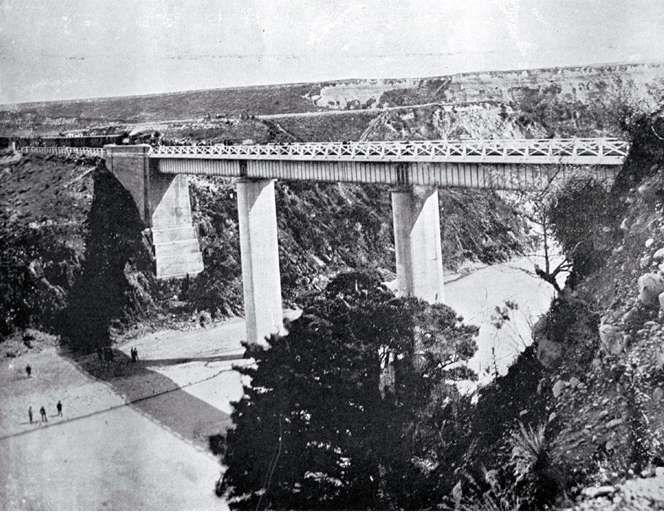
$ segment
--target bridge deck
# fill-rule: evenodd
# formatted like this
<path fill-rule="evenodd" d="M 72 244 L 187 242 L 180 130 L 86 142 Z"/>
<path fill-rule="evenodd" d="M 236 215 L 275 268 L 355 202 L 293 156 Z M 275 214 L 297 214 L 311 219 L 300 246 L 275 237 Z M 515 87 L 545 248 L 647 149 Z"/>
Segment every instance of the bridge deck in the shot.
<path fill-rule="evenodd" d="M 627 155 L 629 145 L 623 140 L 605 139 L 547 139 L 452 141 L 354 142 L 272 144 L 261 145 L 161 146 L 151 149 L 148 155 L 163 173 L 211 175 L 255 179 L 275 179 L 389 184 L 395 186 L 421 185 L 426 186 L 449 186 L 514 190 L 537 190 L 546 187 L 552 180 L 580 174 L 606 181 L 612 181 Z M 100 148 L 37 147 L 22 149 L 26 152 L 87 154 L 93 156 L 109 156 Z M 108 146 L 108 150 L 119 157 L 123 146 Z"/>
<path fill-rule="evenodd" d="M 226 146 L 222 145 L 208 146 L 159 146 L 150 154 L 151 158 L 189 158 L 222 159 L 317 161 L 416 162 L 554 164 L 583 165 L 621 165 L 628 152 L 628 143 L 615 139 L 527 139 L 505 140 L 435 141 L 369 142 L 332 142 Z"/>

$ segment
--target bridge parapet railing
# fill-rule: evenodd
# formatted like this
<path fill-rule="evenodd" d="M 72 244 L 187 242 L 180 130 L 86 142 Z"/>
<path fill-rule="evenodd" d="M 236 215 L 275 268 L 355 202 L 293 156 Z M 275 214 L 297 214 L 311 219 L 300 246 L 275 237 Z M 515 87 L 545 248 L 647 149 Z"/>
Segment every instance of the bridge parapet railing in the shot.
<path fill-rule="evenodd" d="M 621 165 L 630 149 L 628 143 L 617 139 L 602 138 L 598 139 L 530 139 L 435 141 L 331 142 L 242 145 L 185 146 L 161 146 L 154 148 L 150 155 L 153 158 L 192 158 L 270 160 L 301 160 L 409 161 L 512 163 L 607 165 Z"/>
<path fill-rule="evenodd" d="M 622 165 L 629 148 L 628 143 L 617 139 L 600 138 L 596 139 L 512 139 L 490 140 L 432 141 L 332 142 L 236 145 L 182 146 L 159 146 L 151 150 L 150 158 L 169 158 L 248 160 L 341 161 L 390 162 L 434 162 L 506 164 L 510 163 L 604 165 Z M 90 148 L 29 146 L 20 149 L 23 153 L 70 154 L 105 157 L 104 148 Z"/>
<path fill-rule="evenodd" d="M 73 154 L 94 157 L 99 157 L 103 158 L 105 156 L 105 152 L 104 148 L 95 148 L 83 147 L 79 148 L 75 147 L 54 147 L 32 146 L 29 146 L 21 148 L 21 152 L 25 154 L 31 153 L 44 154 L 69 155 Z"/>

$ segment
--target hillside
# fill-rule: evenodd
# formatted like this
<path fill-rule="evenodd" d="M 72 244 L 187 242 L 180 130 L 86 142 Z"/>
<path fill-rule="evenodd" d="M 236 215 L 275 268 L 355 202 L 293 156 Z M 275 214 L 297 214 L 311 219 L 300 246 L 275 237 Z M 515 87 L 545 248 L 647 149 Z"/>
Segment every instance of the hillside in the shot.
<path fill-rule="evenodd" d="M 354 139 L 368 128 L 370 123 L 391 109 L 408 116 L 422 106 L 431 107 L 443 118 L 451 109 L 473 105 L 496 107 L 504 114 L 515 113 L 526 126 L 548 116 L 581 135 L 583 130 L 615 134 L 615 128 L 607 117 L 618 102 L 647 99 L 652 93 L 651 88 L 664 77 L 664 66 L 657 64 L 645 65 L 615 65 L 521 71 L 469 73 L 436 78 L 361 80 L 221 89 L 132 97 L 7 105 L 0 105 L 0 134 L 57 133 L 66 130 L 86 128 L 119 129 L 137 125 L 179 134 L 183 128 L 217 132 L 218 137 L 241 118 L 266 116 L 265 121 L 277 122 L 289 133 L 294 124 L 298 129 L 294 136 L 300 140 L 331 140 Z M 543 99 L 554 100 L 551 112 L 538 111 Z M 349 113 L 338 118 L 325 113 L 343 111 Z M 252 138 L 258 141 L 271 140 L 259 134 Z M 272 139 L 281 133 L 277 128 Z M 214 134 L 196 138 L 212 138 Z M 545 130 L 553 128 L 543 123 Z"/>

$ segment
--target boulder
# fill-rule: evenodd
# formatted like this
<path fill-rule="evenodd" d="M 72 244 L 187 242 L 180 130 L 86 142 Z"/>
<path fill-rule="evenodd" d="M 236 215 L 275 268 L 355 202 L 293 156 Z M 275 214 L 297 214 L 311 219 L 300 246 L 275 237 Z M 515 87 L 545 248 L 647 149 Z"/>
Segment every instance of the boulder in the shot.
<path fill-rule="evenodd" d="M 633 307 L 626 312 L 622 318 L 622 322 L 626 325 L 628 325 L 637 318 L 638 314 L 638 308 L 634 307 Z"/>
<path fill-rule="evenodd" d="M 652 303 L 660 294 L 664 292 L 664 278 L 659 274 L 649 273 L 641 276 L 638 281 L 639 291 L 639 299 L 643 304 L 648 305 Z"/>
<path fill-rule="evenodd" d="M 660 402 L 664 396 L 664 390 L 660 387 L 656 387 L 652 394 L 652 401 L 655 402 Z"/>
<path fill-rule="evenodd" d="M 558 380 L 552 387 L 552 391 L 554 398 L 558 398 L 561 394 L 567 383 L 566 382 L 562 380 Z"/>
<path fill-rule="evenodd" d="M 657 202 L 658 196 L 661 191 L 660 179 L 657 176 L 656 178 L 648 180 L 637 188 L 637 192 L 643 199 L 647 203 L 652 203 Z"/>
<path fill-rule="evenodd" d="M 649 256 L 643 256 L 645 257 L 641 258 L 639 264 L 640 268 L 644 269 L 648 267 L 650 265 L 651 261 L 651 257 Z"/>
<path fill-rule="evenodd" d="M 602 346 L 606 352 L 615 355 L 621 353 L 624 347 L 624 339 L 622 331 L 618 328 L 609 324 L 604 324 L 599 327 L 599 333 Z"/>
<path fill-rule="evenodd" d="M 587 488 L 582 491 L 582 493 L 592 499 L 597 497 L 611 495 L 615 492 L 615 488 L 612 486 L 603 486 L 601 487 L 597 487 Z"/>
<path fill-rule="evenodd" d="M 653 258 L 658 261 L 663 260 L 664 260 L 664 248 L 660 248 L 654 253 Z"/>
<path fill-rule="evenodd" d="M 556 366 L 562 355 L 562 344 L 551 341 L 544 337 L 540 337 L 537 343 L 537 351 L 536 356 L 539 362 L 546 368 L 552 368 Z"/>
<path fill-rule="evenodd" d="M 645 245 L 646 248 L 650 248 L 654 243 L 654 239 L 652 238 L 650 238 L 646 240 Z"/>

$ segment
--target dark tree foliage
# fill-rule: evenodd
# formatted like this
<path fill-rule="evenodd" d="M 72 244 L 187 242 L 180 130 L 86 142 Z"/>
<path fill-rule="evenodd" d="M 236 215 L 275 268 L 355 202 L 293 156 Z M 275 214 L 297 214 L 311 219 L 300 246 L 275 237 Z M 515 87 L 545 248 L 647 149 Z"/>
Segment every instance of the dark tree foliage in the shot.
<path fill-rule="evenodd" d="M 591 179 L 570 181 L 557 195 L 548 210 L 547 215 L 555 237 L 560 243 L 567 259 L 572 262 L 572 269 L 567 284 L 573 288 L 582 279 L 601 268 L 610 254 L 619 235 L 618 220 L 622 207 L 616 197 L 601 184 Z"/>
<path fill-rule="evenodd" d="M 661 110 L 655 115 L 641 115 L 633 117 L 626 113 L 624 114 L 625 120 L 623 128 L 629 135 L 631 145 L 629 153 L 621 171 L 617 177 L 614 187 L 617 193 L 625 193 L 651 175 L 659 168 L 664 160 L 664 114 Z"/>
<path fill-rule="evenodd" d="M 440 413 L 456 391 L 450 380 L 473 377 L 463 365 L 475 352 L 476 327 L 466 326 L 447 305 L 429 305 L 415 299 L 397 299 L 381 285 L 378 276 L 355 272 L 336 277 L 322 293 L 308 297 L 303 316 L 291 324 L 288 335 L 269 339 L 270 347 L 247 345 L 247 353 L 257 364 L 239 371 L 252 379 L 243 399 L 234 404 L 233 420 L 236 428 L 228 434 L 224 463 L 228 468 L 217 491 L 228 496 L 232 509 L 361 509 L 422 508 L 436 499 L 432 468 L 440 465 L 439 455 L 450 433 Z"/>

